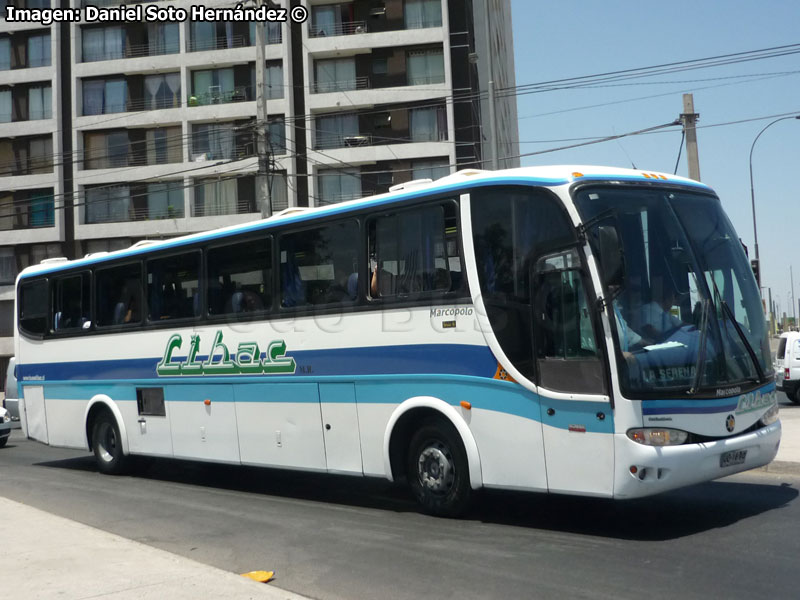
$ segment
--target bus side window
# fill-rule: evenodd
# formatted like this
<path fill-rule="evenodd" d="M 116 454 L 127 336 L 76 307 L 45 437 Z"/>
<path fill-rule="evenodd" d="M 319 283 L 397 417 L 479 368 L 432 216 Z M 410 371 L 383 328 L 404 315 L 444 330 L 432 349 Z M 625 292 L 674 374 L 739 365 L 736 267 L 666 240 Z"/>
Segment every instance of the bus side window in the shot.
<path fill-rule="evenodd" d="M 19 308 L 19 324 L 22 331 L 37 336 L 43 335 L 47 329 L 49 302 L 48 291 L 49 287 L 46 279 L 29 282 L 25 282 L 20 285 L 18 302 Z"/>
<path fill-rule="evenodd" d="M 200 252 L 195 250 L 181 254 L 147 261 L 147 279 L 148 321 L 155 322 L 173 319 L 191 318 L 199 315 L 199 286 Z"/>
<path fill-rule="evenodd" d="M 141 323 L 142 313 L 142 279 L 140 262 L 100 269 L 96 270 L 95 276 L 96 286 L 96 317 L 98 326 L 132 325 Z"/>
<path fill-rule="evenodd" d="M 312 229 L 288 233 L 281 236 L 279 241 L 280 259 L 281 306 L 288 308 L 312 305 L 351 304 L 357 300 L 353 293 L 353 274 L 358 274 L 358 251 L 360 242 L 359 223 L 353 219 Z"/>
<path fill-rule="evenodd" d="M 209 248 L 207 252 L 208 284 L 207 295 L 208 311 L 209 315 L 236 314 L 257 312 L 272 308 L 272 259 L 271 238 L 268 237 Z"/>
<path fill-rule="evenodd" d="M 452 269 L 456 268 L 460 274 L 460 261 L 456 245 L 445 239 L 445 209 L 442 205 L 421 207 L 373 219 L 369 225 L 369 244 L 376 263 L 370 276 L 374 282 L 371 286 L 372 296 L 381 298 L 400 297 L 430 292 L 446 292 L 452 289 Z M 448 249 L 455 251 L 455 262 L 448 256 Z"/>
<path fill-rule="evenodd" d="M 71 275 L 55 278 L 53 288 L 53 309 L 52 327 L 54 332 L 77 331 L 88 329 L 90 322 L 90 309 L 91 281 L 89 273 L 81 273 L 76 275 Z"/>

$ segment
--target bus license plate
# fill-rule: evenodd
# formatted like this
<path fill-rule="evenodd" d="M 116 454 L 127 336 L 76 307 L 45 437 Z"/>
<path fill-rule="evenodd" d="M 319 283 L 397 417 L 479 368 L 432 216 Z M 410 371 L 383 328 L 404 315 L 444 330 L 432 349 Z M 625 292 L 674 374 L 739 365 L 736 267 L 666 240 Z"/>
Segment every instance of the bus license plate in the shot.
<path fill-rule="evenodd" d="M 732 451 L 726 452 L 720 456 L 720 467 L 723 468 L 743 464 L 745 461 L 747 450 L 736 450 Z"/>

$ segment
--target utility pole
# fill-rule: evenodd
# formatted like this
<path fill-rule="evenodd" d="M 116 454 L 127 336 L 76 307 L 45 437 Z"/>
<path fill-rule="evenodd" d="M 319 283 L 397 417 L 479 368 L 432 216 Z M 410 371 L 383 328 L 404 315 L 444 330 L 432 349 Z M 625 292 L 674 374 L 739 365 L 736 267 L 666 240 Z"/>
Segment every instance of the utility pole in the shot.
<path fill-rule="evenodd" d="M 694 112 L 693 94 L 683 94 L 683 112 L 680 117 L 685 135 L 689 178 L 700 182 L 699 158 L 696 131 L 696 122 L 700 115 Z"/>
<path fill-rule="evenodd" d="M 790 264 L 790 275 L 792 299 L 792 310 L 795 326 L 797 326 L 797 315 L 796 311 L 797 307 L 797 304 L 795 300 L 795 292 L 793 280 L 793 268 Z"/>
<path fill-rule="evenodd" d="M 770 334 L 774 335 L 775 331 L 775 307 L 773 303 L 772 295 L 771 291 L 771 287 L 768 287 L 768 294 L 770 313 L 769 319 L 770 325 Z"/>
<path fill-rule="evenodd" d="M 499 169 L 498 150 L 498 135 L 496 117 L 496 101 L 493 74 L 493 62 L 491 38 L 490 17 L 490 0 L 484 0 L 485 11 L 486 58 L 488 69 L 488 111 L 490 131 L 491 158 L 491 165 L 493 170 Z"/>
<path fill-rule="evenodd" d="M 261 199 L 261 218 L 267 218 L 272 214 L 271 187 L 269 181 L 269 167 L 270 163 L 268 135 L 269 131 L 265 74 L 265 46 L 266 42 L 265 21 L 258 21 L 255 28 L 256 32 L 256 96 L 257 116 L 256 131 L 257 139 L 258 171 L 256 179 L 256 193 Z M 258 0 L 254 1 L 258 4 Z"/>

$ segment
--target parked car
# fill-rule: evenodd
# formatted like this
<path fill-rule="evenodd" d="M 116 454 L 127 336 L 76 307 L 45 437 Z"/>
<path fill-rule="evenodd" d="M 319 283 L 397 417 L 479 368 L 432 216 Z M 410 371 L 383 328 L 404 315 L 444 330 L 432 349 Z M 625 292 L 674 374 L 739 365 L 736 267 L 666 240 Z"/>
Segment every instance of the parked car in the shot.
<path fill-rule="evenodd" d="M 15 359 L 13 356 L 9 362 L 6 378 L 5 387 L 5 398 L 3 401 L 3 407 L 7 409 L 11 418 L 13 428 L 20 428 L 19 399 L 17 381 L 15 374 Z"/>
<path fill-rule="evenodd" d="M 792 402 L 800 405 L 800 332 L 786 332 L 781 335 L 776 355 L 775 368 L 777 389 L 783 391 Z"/>
<path fill-rule="evenodd" d="M 0 407 L 0 448 L 4 447 L 6 444 L 11 432 L 12 426 L 11 418 L 8 412 L 5 408 Z"/>

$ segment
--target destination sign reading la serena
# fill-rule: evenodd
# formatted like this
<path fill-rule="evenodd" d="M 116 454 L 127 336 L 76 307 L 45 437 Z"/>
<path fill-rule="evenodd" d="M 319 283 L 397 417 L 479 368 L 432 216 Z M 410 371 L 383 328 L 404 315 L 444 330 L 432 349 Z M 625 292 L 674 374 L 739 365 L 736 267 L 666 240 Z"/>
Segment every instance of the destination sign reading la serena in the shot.
<path fill-rule="evenodd" d="M 156 368 L 157 375 L 162 377 L 177 376 L 262 374 L 293 374 L 296 370 L 296 362 L 292 357 L 286 356 L 286 344 L 284 340 L 277 340 L 270 342 L 263 357 L 258 342 L 240 342 L 233 358 L 223 339 L 223 332 L 218 329 L 204 361 L 200 353 L 201 339 L 199 334 L 192 335 L 187 348 L 188 354 L 183 357 L 177 356 L 183 348 L 183 337 L 179 334 L 173 334 L 168 341 L 162 358 Z"/>

